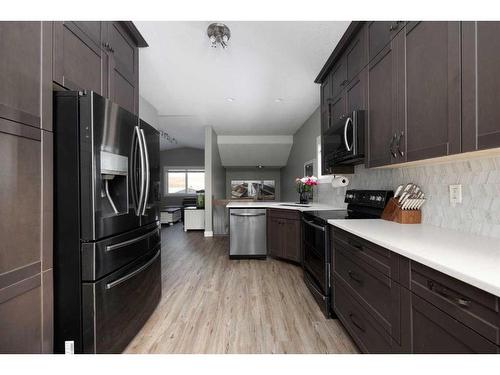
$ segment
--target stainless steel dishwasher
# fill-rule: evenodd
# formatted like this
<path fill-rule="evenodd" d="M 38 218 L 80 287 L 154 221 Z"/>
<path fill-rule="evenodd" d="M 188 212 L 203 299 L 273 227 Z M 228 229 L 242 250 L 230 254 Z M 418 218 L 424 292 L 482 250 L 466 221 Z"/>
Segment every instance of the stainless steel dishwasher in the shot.
<path fill-rule="evenodd" d="M 230 258 L 265 258 L 267 254 L 266 212 L 266 208 L 235 208 L 230 210 Z"/>

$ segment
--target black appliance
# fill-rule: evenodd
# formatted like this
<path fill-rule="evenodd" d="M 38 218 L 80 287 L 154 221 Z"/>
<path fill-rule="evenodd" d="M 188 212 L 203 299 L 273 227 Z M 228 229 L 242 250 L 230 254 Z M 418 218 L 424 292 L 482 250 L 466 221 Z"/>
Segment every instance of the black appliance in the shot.
<path fill-rule="evenodd" d="M 359 110 L 342 117 L 323 133 L 322 138 L 323 157 L 325 170 L 328 174 L 333 173 L 334 166 L 341 165 L 353 165 L 363 163 L 365 154 L 365 121 L 366 115 L 365 111 Z"/>
<path fill-rule="evenodd" d="M 54 93 L 54 336 L 54 349 L 56 353 L 65 352 L 65 345 L 74 346 L 75 353 L 116 353 L 122 351 L 143 325 L 157 305 L 161 296 L 161 240 L 159 219 L 160 186 L 159 135 L 155 129 L 134 115 L 95 93 L 70 91 Z"/>
<path fill-rule="evenodd" d="M 330 246 L 331 241 L 328 220 L 335 219 L 361 219 L 380 218 L 387 202 L 393 195 L 393 191 L 379 190 L 347 190 L 344 203 L 348 203 L 347 210 L 306 211 L 302 213 L 302 234 L 304 281 L 327 318 L 334 317 L 331 307 L 331 280 L 330 275 L 333 269 L 332 262 L 332 252 Z"/>

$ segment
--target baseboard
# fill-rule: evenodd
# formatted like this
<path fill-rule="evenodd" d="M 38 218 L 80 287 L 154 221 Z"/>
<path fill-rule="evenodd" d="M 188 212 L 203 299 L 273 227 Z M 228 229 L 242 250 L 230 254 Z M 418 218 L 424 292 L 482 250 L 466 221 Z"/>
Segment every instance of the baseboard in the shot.
<path fill-rule="evenodd" d="M 204 237 L 213 237 L 214 233 L 213 235 L 213 231 L 204 231 Z"/>

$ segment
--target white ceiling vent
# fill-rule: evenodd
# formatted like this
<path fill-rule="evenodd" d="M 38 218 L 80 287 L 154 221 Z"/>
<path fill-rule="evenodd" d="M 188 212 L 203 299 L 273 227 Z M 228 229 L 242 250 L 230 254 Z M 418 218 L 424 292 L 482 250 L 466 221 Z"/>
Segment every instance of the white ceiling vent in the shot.
<path fill-rule="evenodd" d="M 293 136 L 289 135 L 281 136 L 224 136 L 218 135 L 218 144 L 222 165 L 227 167 L 232 166 L 250 166 L 281 167 L 286 166 L 293 142 Z"/>

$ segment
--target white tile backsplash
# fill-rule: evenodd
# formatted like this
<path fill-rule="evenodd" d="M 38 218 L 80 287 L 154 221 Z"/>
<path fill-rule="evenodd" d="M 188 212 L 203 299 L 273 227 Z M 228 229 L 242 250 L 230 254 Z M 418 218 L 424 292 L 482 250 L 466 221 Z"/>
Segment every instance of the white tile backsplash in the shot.
<path fill-rule="evenodd" d="M 400 184 L 411 182 L 418 184 L 427 196 L 427 201 L 422 208 L 422 215 L 424 223 L 446 228 L 493 237 L 500 238 L 500 156 L 487 158 L 448 162 L 441 164 L 401 167 L 390 169 L 367 169 L 362 166 L 357 166 L 354 175 L 350 175 L 350 184 L 347 189 L 394 189 Z M 344 206 L 344 197 L 346 188 L 332 188 L 330 184 L 319 184 L 315 197 L 319 203 L 329 204 L 339 207 Z M 454 207 L 449 204 L 449 184 L 462 184 L 463 203 Z"/>

